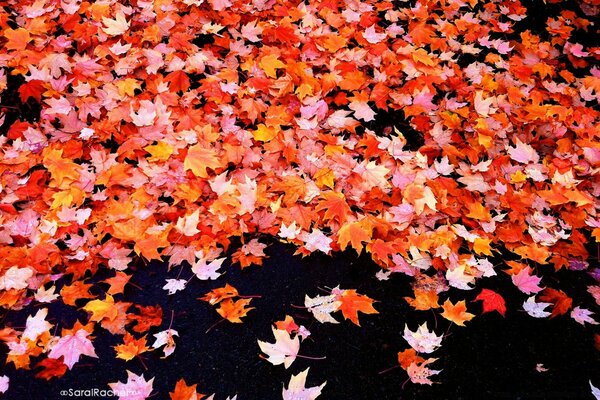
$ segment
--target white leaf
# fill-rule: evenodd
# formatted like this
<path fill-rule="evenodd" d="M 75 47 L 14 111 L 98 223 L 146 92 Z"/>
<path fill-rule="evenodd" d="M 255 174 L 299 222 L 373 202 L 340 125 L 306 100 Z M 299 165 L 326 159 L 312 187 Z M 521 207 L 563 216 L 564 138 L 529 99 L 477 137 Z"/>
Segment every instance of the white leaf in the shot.
<path fill-rule="evenodd" d="M 423 353 L 431 353 L 441 346 L 443 335 L 437 336 L 434 331 L 429 331 L 425 322 L 414 332 L 408 329 L 407 325 L 405 325 L 404 333 L 403 337 L 416 352 Z"/>
<path fill-rule="evenodd" d="M 292 375 L 287 389 L 284 387 L 282 394 L 283 400 L 314 400 L 320 395 L 323 388 L 326 384 L 326 381 L 319 386 L 307 388 L 305 387 L 306 383 L 306 379 L 308 374 L 309 368 L 307 369 L 301 372 L 297 375 Z"/>
<path fill-rule="evenodd" d="M 262 352 L 268 356 L 266 360 L 275 365 L 285 364 L 284 365 L 286 369 L 291 365 L 296 358 L 299 350 L 300 343 L 298 337 L 291 338 L 290 334 L 287 331 L 278 329 L 272 328 L 273 334 L 275 338 L 275 342 L 273 343 L 264 342 L 259 340 L 257 341 Z"/>
<path fill-rule="evenodd" d="M 531 316 L 537 318 L 543 318 L 547 317 L 552 314 L 544 309 L 552 304 L 550 303 L 541 302 L 539 303 L 535 301 L 535 296 L 531 296 L 523 303 L 523 307 L 526 312 Z"/>

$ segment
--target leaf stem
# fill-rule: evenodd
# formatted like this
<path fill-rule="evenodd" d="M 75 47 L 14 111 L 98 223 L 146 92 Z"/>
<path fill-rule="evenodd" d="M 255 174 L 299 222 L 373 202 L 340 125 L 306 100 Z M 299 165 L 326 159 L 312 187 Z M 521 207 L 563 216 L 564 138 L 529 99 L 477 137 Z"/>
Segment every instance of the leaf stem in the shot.
<path fill-rule="evenodd" d="M 221 319 L 216 322 L 209 327 L 205 332 L 206 333 L 207 333 L 218 325 L 224 321 L 225 321 L 224 317 L 223 319 Z"/>
<path fill-rule="evenodd" d="M 323 360 L 327 358 L 325 356 L 321 357 L 316 357 L 306 356 L 298 354 L 297 353 L 296 357 L 303 358 L 303 359 L 316 360 Z"/>
<path fill-rule="evenodd" d="M 388 372 L 392 371 L 397 368 L 401 366 L 402 365 L 398 364 L 396 365 L 386 369 L 379 372 L 378 373 L 379 375 L 384 374 Z"/>

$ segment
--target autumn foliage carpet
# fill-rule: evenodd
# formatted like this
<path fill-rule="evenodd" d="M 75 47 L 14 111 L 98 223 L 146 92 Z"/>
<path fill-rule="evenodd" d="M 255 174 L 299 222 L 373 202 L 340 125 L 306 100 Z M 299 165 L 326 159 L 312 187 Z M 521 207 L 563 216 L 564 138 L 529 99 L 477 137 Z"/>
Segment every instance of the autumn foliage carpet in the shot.
<path fill-rule="evenodd" d="M 124 399 L 283 399 L 517 398 L 600 398 L 598 323 L 594 314 L 600 303 L 599 237 L 600 153 L 599 0 L 530 2 L 510 1 L 385 1 L 183 0 L 127 1 L 3 0 L 0 4 L 0 305 L 2 309 L 0 394 L 19 399 L 114 396 Z"/>

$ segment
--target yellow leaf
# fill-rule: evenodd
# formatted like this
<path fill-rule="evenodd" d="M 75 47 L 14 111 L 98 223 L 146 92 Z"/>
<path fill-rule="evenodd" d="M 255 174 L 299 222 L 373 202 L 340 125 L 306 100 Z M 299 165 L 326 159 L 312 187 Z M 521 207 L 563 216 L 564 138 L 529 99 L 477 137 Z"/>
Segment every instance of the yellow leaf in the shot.
<path fill-rule="evenodd" d="M 141 89 L 140 83 L 136 79 L 130 78 L 126 78 L 115 83 L 118 89 L 119 95 L 122 97 L 126 96 L 134 97 L 136 89 Z"/>
<path fill-rule="evenodd" d="M 310 84 L 304 83 L 303 83 L 296 89 L 295 93 L 298 97 L 301 101 L 302 100 L 307 96 L 309 96 L 313 94 L 313 88 Z"/>
<path fill-rule="evenodd" d="M 158 161 L 164 161 L 168 159 L 173 152 L 173 147 L 166 143 L 161 141 L 154 145 L 150 145 L 143 148 L 152 156 L 147 160 L 151 162 Z"/>
<path fill-rule="evenodd" d="M 478 254 L 484 254 L 490 256 L 492 256 L 491 248 L 490 245 L 491 239 L 477 238 L 475 238 L 473 246 L 473 250 Z"/>
<path fill-rule="evenodd" d="M 334 181 L 335 177 L 334 173 L 331 169 L 327 168 L 323 168 L 318 171 L 313 177 L 316 183 L 319 188 L 323 188 L 325 186 L 331 188 L 329 189 L 334 189 Z"/>
<path fill-rule="evenodd" d="M 93 300 L 87 303 L 83 308 L 86 311 L 92 313 L 92 315 L 89 321 L 98 322 L 106 318 L 110 321 L 112 321 L 117 317 L 118 313 L 118 309 L 115 304 L 112 295 L 107 294 L 104 300 Z"/>
<path fill-rule="evenodd" d="M 254 139 L 258 141 L 267 142 L 271 140 L 276 137 L 279 131 L 276 128 L 272 127 L 267 127 L 267 126 L 263 124 L 259 124 L 257 128 L 258 129 L 253 132 L 253 135 Z"/>
<path fill-rule="evenodd" d="M 526 175 L 521 172 L 523 171 L 518 170 L 518 171 L 511 175 L 511 183 L 522 183 L 526 181 L 527 177 Z"/>
<path fill-rule="evenodd" d="M 276 78 L 276 69 L 283 68 L 286 66 L 283 62 L 279 60 L 277 55 L 271 54 L 266 56 L 262 57 L 259 63 L 260 67 L 264 70 L 266 75 L 271 78 Z"/>

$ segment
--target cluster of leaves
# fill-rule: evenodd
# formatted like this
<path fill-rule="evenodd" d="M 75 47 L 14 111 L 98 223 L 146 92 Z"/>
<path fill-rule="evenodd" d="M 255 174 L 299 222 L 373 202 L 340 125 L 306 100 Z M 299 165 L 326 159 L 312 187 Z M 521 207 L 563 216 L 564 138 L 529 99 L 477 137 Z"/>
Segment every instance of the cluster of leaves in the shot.
<path fill-rule="evenodd" d="M 532 316 L 562 315 L 571 310 L 572 300 L 560 289 L 539 287 L 542 277 L 556 269 L 588 270 L 586 243 L 600 240 L 599 195 L 600 144 L 599 139 L 600 49 L 580 42 L 577 37 L 597 34 L 587 15 L 597 14 L 597 1 L 582 1 L 581 12 L 565 9 L 547 19 L 542 33 L 513 29 L 528 16 L 520 1 L 326 1 L 299 3 L 276 0 L 212 0 L 108 1 L 8 0 L 0 11 L 0 98 L 41 105 L 40 116 L 13 118 L 19 105 L 3 103 L 0 173 L 0 307 L 20 309 L 34 302 L 60 301 L 89 311 L 89 319 L 52 335 L 44 314 L 37 314 L 24 331 L 6 328 L 0 337 L 10 346 L 8 361 L 27 369 L 31 358 L 47 354 L 40 362 L 42 377 L 59 376 L 83 355 L 95 356 L 91 337 L 97 326 L 124 337 L 117 355 L 127 360 L 149 350 L 145 334 L 162 320 L 162 310 L 115 300 L 132 276 L 127 273 L 136 260 L 167 260 L 170 266 L 188 263 L 198 280 L 215 279 L 233 237 L 241 238 L 244 244 L 232 257 L 242 268 L 261 263 L 265 256 L 262 234 L 296 244 L 300 255 L 349 249 L 368 252 L 381 267 L 380 280 L 398 272 L 414 276 L 414 295 L 406 299 L 416 310 L 444 309 L 440 315 L 461 326 L 473 317 L 463 300 L 437 302 L 450 287 L 469 291 L 479 279 L 496 275 L 493 253 L 513 254 L 506 271 L 523 294 L 533 295 L 523 305 Z M 358 325 L 356 310 L 375 313 L 368 298 L 349 290 L 331 293 L 331 298 L 307 301 L 307 307 L 325 319 L 338 310 Z M 250 299 L 226 297 L 216 311 L 231 322 L 240 322 Z M 402 360 L 414 382 L 428 383 L 428 362 L 414 357 Z M 86 283 L 100 269 L 116 270 L 105 295 L 91 289 L 105 284 Z M 501 295 L 484 291 L 478 296 L 487 311 L 505 312 Z M 153 334 L 168 356 L 176 330 Z M 593 321 L 590 311 L 577 307 L 570 314 L 580 323 Z M 167 280 L 169 294 L 185 288 L 186 279 Z M 293 378 L 287 391 L 298 390 L 306 378 L 305 373 Z M 376 127 L 379 114 L 403 120 Z M 21 79 L 17 97 L 9 91 L 15 79 Z M 598 303 L 600 287 L 591 286 L 590 291 Z M 147 383 L 130 374 L 132 385 Z M 411 142 L 407 128 L 419 136 Z"/>

